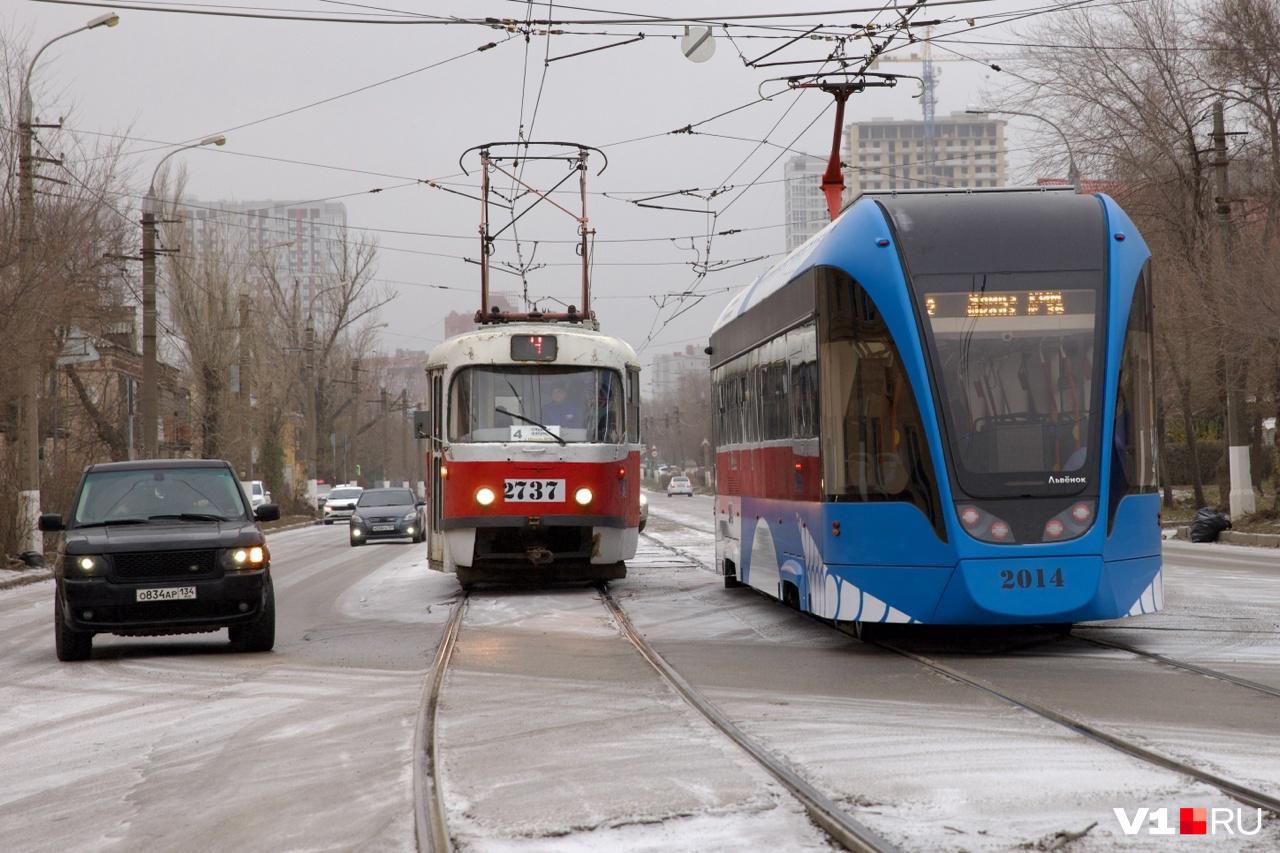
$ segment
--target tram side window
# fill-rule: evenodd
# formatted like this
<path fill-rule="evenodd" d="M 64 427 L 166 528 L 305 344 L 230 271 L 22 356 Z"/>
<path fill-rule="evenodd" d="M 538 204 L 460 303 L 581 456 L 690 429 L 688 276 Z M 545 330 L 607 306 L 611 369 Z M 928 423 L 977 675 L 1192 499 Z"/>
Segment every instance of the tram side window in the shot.
<path fill-rule="evenodd" d="M 1126 494 L 1155 492 L 1158 487 L 1155 422 L 1154 371 L 1150 269 L 1148 264 L 1140 275 L 1133 295 L 1120 369 L 1114 428 L 1110 500 L 1110 516 L 1113 523 L 1119 500 Z"/>
<path fill-rule="evenodd" d="M 816 327 L 811 324 L 787 332 L 788 399 L 790 410 L 791 436 L 797 438 L 813 438 L 817 436 L 818 367 L 817 360 Z"/>
<path fill-rule="evenodd" d="M 820 267 L 817 288 L 820 321 L 818 345 L 821 386 L 820 402 L 825 492 L 836 501 L 905 501 L 917 505 L 941 531 L 940 500 L 925 430 L 913 390 L 888 327 L 867 292 L 843 271 Z"/>
<path fill-rule="evenodd" d="M 641 442 L 640 421 L 640 381 L 639 370 L 632 368 L 627 368 L 627 412 L 626 416 L 627 428 L 627 437 L 628 443 L 635 444 Z"/>

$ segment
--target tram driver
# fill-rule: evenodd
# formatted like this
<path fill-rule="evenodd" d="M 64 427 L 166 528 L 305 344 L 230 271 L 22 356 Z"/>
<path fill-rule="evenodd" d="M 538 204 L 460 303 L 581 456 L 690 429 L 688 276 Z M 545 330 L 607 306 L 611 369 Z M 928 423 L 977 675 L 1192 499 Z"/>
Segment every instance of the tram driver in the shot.
<path fill-rule="evenodd" d="M 558 426 L 564 429 L 585 429 L 585 402 L 580 394 L 571 394 L 570 386 L 565 381 L 557 381 L 552 387 L 549 398 L 545 398 L 542 407 L 542 422 L 549 426 Z"/>

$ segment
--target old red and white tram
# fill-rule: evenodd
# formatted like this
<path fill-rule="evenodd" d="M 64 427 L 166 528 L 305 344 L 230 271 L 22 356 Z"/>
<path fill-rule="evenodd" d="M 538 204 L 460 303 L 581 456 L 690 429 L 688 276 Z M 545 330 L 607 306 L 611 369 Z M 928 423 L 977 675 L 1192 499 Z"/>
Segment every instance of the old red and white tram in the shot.
<path fill-rule="evenodd" d="M 575 169 L 583 174 L 583 215 L 577 218 L 583 243 L 582 311 L 571 305 L 566 313 L 501 313 L 488 305 L 488 264 L 482 264 L 481 310 L 475 315 L 480 328 L 448 339 L 431 351 L 427 364 L 432 400 L 425 415 L 429 466 L 429 558 L 432 569 L 456 573 L 464 589 L 476 582 L 624 578 L 625 564 L 636 552 L 640 511 L 640 456 L 639 365 L 635 351 L 624 341 L 600 332 L 589 306 L 585 204 L 585 150 L 573 155 Z M 503 170 L 482 146 L 485 198 L 490 169 Z M 488 241 L 487 215 L 482 221 L 482 236 Z"/>
<path fill-rule="evenodd" d="M 624 561 L 634 556 L 638 539 L 640 483 L 639 370 L 636 355 L 628 344 L 586 326 L 525 321 L 484 327 L 449 339 L 431 351 L 428 368 L 433 395 L 431 414 L 429 557 L 433 568 L 456 573 L 464 588 L 475 581 L 605 579 L 625 577 Z"/>

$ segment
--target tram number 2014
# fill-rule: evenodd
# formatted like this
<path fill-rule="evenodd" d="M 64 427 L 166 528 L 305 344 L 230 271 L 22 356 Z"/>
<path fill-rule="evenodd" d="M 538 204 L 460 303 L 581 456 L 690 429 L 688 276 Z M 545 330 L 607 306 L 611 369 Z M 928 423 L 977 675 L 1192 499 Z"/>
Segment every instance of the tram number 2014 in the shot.
<path fill-rule="evenodd" d="M 1051 587 L 1062 588 L 1065 584 L 1061 568 L 1054 569 L 1051 574 L 1041 567 L 1036 569 L 1004 570 L 1000 572 L 1001 582 L 1001 588 L 1007 590 L 1041 588 Z"/>

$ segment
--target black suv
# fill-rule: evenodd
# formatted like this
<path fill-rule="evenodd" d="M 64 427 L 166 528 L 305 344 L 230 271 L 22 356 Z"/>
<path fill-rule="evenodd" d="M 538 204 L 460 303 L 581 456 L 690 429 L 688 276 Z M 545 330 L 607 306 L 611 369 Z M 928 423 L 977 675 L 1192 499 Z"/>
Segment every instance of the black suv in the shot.
<path fill-rule="evenodd" d="M 55 632 L 57 656 L 62 662 L 89 658 L 95 633 L 140 636 L 211 632 L 227 626 L 232 643 L 243 651 L 269 651 L 274 645 L 275 607 L 265 536 L 256 522 L 279 519 L 279 507 L 268 503 L 253 511 L 231 466 L 223 460 L 171 459 L 100 464 L 87 467 L 77 489 L 70 517 L 47 513 L 38 520 L 42 531 L 66 531 L 55 570 Z"/>

